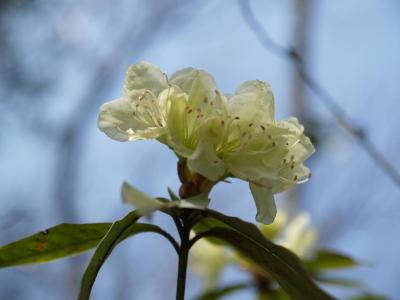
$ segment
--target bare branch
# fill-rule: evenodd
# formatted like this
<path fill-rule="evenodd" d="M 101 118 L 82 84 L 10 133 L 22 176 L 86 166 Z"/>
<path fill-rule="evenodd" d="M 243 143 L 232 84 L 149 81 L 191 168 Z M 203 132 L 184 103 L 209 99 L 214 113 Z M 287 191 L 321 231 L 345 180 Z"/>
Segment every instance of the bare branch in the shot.
<path fill-rule="evenodd" d="M 400 174 L 389 161 L 381 152 L 366 134 L 364 129 L 356 125 L 351 119 L 339 103 L 316 79 L 311 76 L 306 67 L 302 55 L 294 48 L 283 47 L 274 41 L 256 18 L 250 6 L 249 0 L 238 0 L 242 16 L 245 22 L 265 49 L 292 61 L 305 84 L 317 97 L 318 100 L 331 112 L 337 123 L 343 127 L 347 131 L 357 140 L 362 148 L 366 151 L 369 156 L 384 173 L 400 188 Z"/>

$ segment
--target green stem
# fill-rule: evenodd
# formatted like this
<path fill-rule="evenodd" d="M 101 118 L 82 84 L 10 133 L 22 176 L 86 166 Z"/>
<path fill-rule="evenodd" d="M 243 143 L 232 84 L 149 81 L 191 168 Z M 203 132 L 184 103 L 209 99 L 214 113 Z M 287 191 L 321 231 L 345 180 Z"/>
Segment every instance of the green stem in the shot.
<path fill-rule="evenodd" d="M 182 226 L 179 230 L 181 238 L 181 242 L 179 254 L 178 271 L 177 283 L 176 300 L 184 300 L 185 295 L 186 277 L 188 258 L 188 257 L 190 246 L 189 240 L 190 228 L 185 228 L 185 226 Z"/>

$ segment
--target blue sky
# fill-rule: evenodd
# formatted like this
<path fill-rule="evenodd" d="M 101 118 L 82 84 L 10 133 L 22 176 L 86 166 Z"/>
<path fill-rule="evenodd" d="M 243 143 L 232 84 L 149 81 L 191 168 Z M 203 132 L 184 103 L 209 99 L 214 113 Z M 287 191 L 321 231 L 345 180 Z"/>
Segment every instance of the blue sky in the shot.
<path fill-rule="evenodd" d="M 122 1 L 117 4 L 104 0 L 96 2 L 87 1 L 60 1 L 59 6 L 39 1 L 35 6 L 13 11 L 7 16 L 6 27 L 16 46 L 15 57 L 28 78 L 49 83 L 41 93 L 32 94 L 12 85 L 0 84 L 1 131 L 0 136 L 0 199 L 3 208 L 0 214 L 0 242 L 4 243 L 58 223 L 68 221 L 92 222 L 110 220 L 121 217 L 131 209 L 120 201 L 120 187 L 124 179 L 152 196 L 166 195 L 167 186 L 178 190 L 175 154 L 157 142 L 118 143 L 109 139 L 97 129 L 96 119 L 99 104 L 121 96 L 124 75 L 128 65 L 141 60 L 148 60 L 170 74 L 183 67 L 191 66 L 204 69 L 213 74 L 222 92 L 233 92 L 245 80 L 258 79 L 270 82 L 275 94 L 277 119 L 285 118 L 293 114 L 294 103 L 292 85 L 294 68 L 291 62 L 264 49 L 243 21 L 236 1 Z M 396 233 L 400 230 L 400 190 L 371 160 L 350 135 L 336 125 L 331 115 L 311 91 L 306 90 L 304 109 L 327 128 L 314 156 L 309 163 L 314 177 L 299 190 L 296 206 L 310 211 L 314 223 L 321 227 L 321 244 L 350 254 L 368 264 L 346 274 L 363 279 L 372 290 L 395 298 L 400 292 L 398 287 L 400 243 Z M 396 168 L 400 170 L 398 151 L 400 145 L 398 112 L 400 32 L 399 5 L 397 1 L 353 1 L 315 1 L 308 31 L 308 52 L 306 56 L 309 72 L 325 86 L 354 121 L 365 129 L 373 141 Z M 174 299 L 176 259 L 173 252 L 159 237 L 137 237 L 117 249 L 100 273 L 94 292 L 94 299 L 159 299 Z M 71 299 L 88 257 L 36 266 L 2 270 L 0 274 L 0 298 L 12 294 L 17 299 L 55 299 Z M 90 103 L 77 132 L 77 146 L 72 177 L 65 180 L 74 182 L 74 216 L 63 214 L 55 186 L 60 158 L 59 134 L 79 113 L 82 102 L 89 98 Z M 274 40 L 285 46 L 292 46 L 296 15 L 294 0 L 255 1 L 250 2 L 258 18 Z M 255 209 L 246 184 L 234 179 L 233 184 L 219 184 L 213 192 L 211 207 L 250 221 L 254 221 Z M 199 280 L 190 275 L 188 296 L 193 296 L 200 288 Z M 153 219 L 173 231 L 173 223 L 158 215 Z M 242 275 L 230 269 L 224 280 L 230 280 Z M 244 293 L 230 299 L 251 299 L 251 293 Z M 279 195 L 278 202 L 285 206 L 285 195 Z M 348 292 L 333 290 L 339 296 Z"/>

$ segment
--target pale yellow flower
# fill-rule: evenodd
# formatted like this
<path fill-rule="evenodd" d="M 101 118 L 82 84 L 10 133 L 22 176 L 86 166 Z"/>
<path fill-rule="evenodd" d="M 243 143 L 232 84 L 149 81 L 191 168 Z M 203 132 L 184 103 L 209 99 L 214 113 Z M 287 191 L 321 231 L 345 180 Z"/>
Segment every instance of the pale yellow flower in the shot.
<path fill-rule="evenodd" d="M 210 242 L 206 239 L 198 240 L 191 250 L 190 255 L 190 266 L 192 271 L 198 276 L 202 279 L 203 285 L 203 289 L 206 290 L 214 288 L 218 285 L 218 281 L 221 274 L 223 270 L 229 263 L 234 262 L 234 254 L 227 249 L 219 245 Z"/>
<path fill-rule="evenodd" d="M 214 80 L 211 75 L 201 70 L 189 68 L 176 72 L 169 80 L 158 68 L 146 62 L 131 66 L 128 70 L 125 82 L 125 92 L 122 98 L 106 103 L 101 107 L 98 122 L 99 128 L 112 138 L 121 141 L 129 141 L 141 139 L 157 139 L 169 147 L 184 161 L 191 172 L 200 174 L 212 181 L 217 182 L 231 176 L 248 181 L 258 210 L 257 221 L 271 224 L 276 214 L 276 210 L 273 195 L 285 190 L 294 184 L 303 182 L 310 177 L 310 171 L 302 164 L 315 150 L 309 139 L 303 133 L 304 129 L 295 118 L 275 122 L 274 109 L 274 99 L 270 85 L 261 81 L 247 81 L 230 97 L 218 91 Z"/>
<path fill-rule="evenodd" d="M 282 235 L 276 242 L 281 245 L 291 250 L 298 256 L 302 258 L 310 258 L 314 253 L 315 248 L 318 237 L 318 232 L 317 228 L 311 225 L 310 216 L 306 212 L 302 212 L 297 215 L 285 228 Z"/>

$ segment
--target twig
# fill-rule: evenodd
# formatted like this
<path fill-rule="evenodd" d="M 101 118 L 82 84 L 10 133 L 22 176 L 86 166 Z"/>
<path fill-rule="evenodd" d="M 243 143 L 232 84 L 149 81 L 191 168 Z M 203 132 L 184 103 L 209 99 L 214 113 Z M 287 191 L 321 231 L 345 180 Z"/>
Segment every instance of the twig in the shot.
<path fill-rule="evenodd" d="M 393 181 L 400 189 L 400 174 L 370 139 L 361 127 L 354 125 L 354 123 L 335 98 L 307 71 L 303 58 L 299 52 L 293 48 L 281 46 L 274 41 L 256 18 L 250 6 L 249 0 L 238 0 L 242 16 L 245 22 L 265 49 L 292 61 L 295 66 L 297 71 L 307 87 L 317 95 L 317 99 L 331 112 L 337 123 L 343 127 L 347 131 L 357 140 L 362 148 L 366 151 L 369 156 L 384 173 L 393 180 Z"/>

